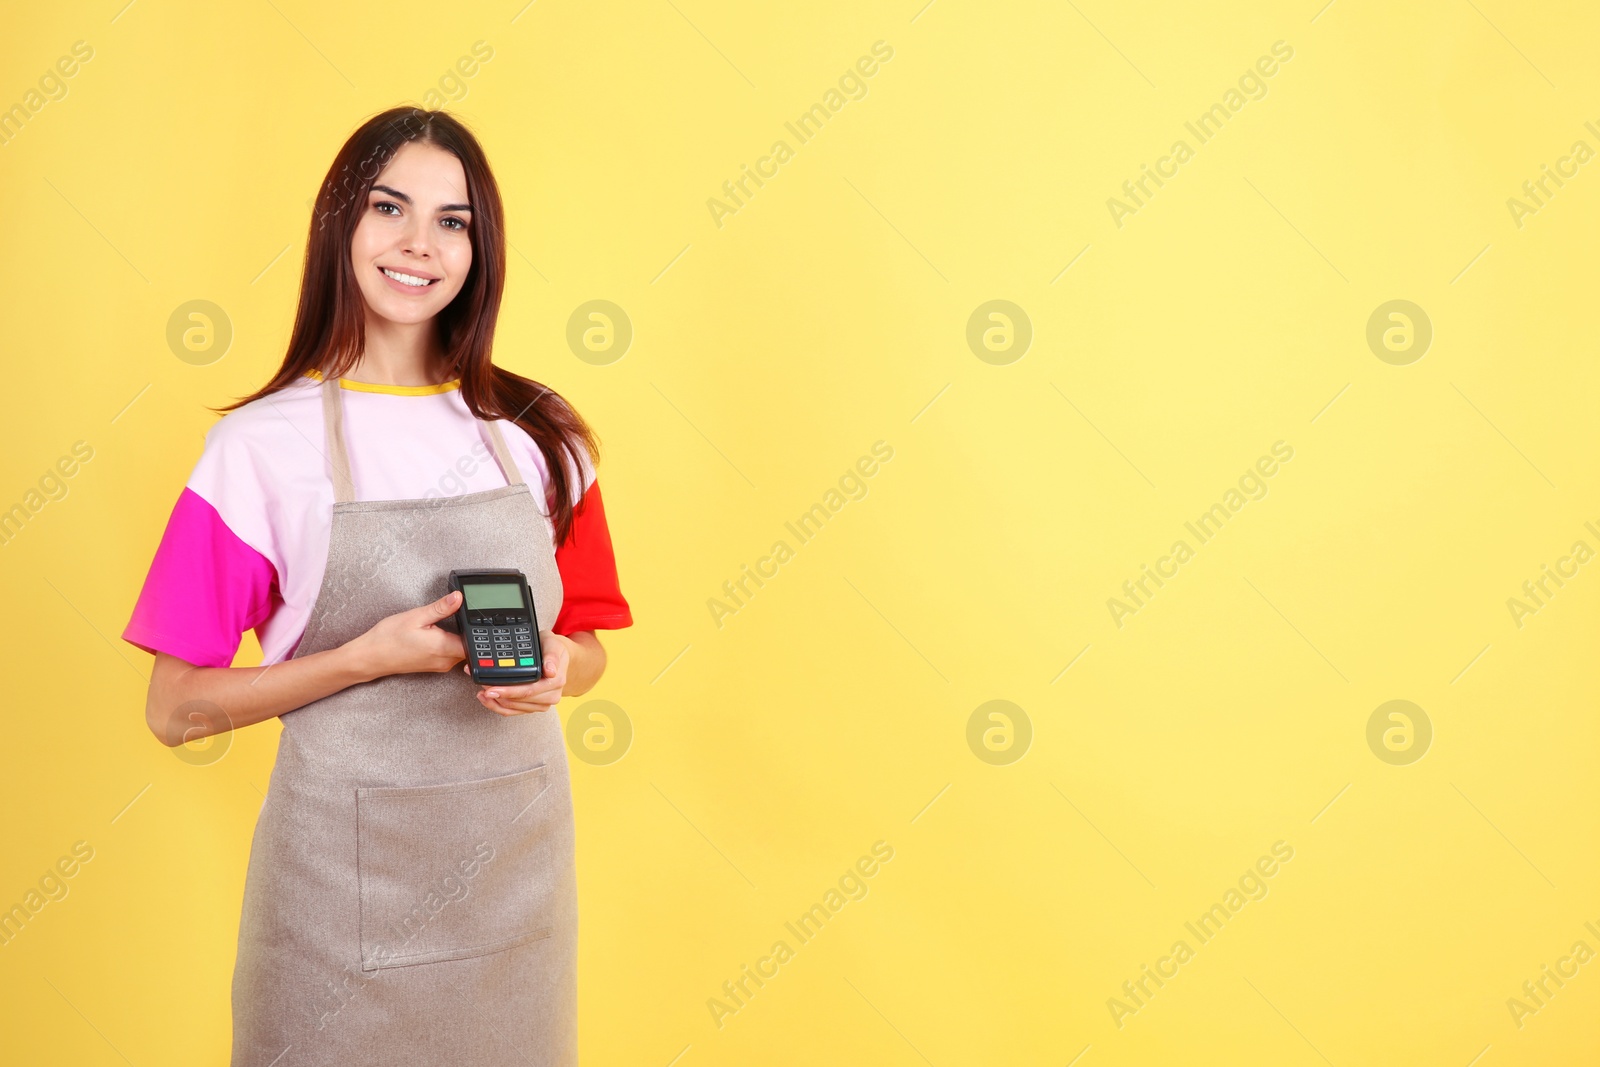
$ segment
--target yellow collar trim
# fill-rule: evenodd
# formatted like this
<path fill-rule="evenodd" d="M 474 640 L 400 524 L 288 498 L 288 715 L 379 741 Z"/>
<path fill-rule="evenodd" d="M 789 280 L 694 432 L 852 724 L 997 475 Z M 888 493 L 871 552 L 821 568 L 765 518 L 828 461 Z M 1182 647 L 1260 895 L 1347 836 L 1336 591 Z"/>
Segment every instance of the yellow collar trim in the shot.
<path fill-rule="evenodd" d="M 435 385 L 417 386 L 389 385 L 363 382 L 341 377 L 339 381 L 342 388 L 355 391 L 409 396 L 439 394 L 459 389 L 461 384 L 460 379 L 455 379 Z M 306 372 L 307 376 L 319 381 L 323 380 L 323 375 L 314 367 Z"/>

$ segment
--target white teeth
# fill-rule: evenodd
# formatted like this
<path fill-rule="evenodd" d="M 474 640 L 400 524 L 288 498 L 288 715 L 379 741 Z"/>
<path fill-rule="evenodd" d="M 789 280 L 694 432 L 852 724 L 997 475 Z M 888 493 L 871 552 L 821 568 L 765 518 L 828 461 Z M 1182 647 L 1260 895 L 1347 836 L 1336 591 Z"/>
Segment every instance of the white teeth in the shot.
<path fill-rule="evenodd" d="M 387 276 L 404 284 L 414 286 L 424 286 L 430 284 L 429 280 L 393 271 L 386 268 L 381 268 Z"/>

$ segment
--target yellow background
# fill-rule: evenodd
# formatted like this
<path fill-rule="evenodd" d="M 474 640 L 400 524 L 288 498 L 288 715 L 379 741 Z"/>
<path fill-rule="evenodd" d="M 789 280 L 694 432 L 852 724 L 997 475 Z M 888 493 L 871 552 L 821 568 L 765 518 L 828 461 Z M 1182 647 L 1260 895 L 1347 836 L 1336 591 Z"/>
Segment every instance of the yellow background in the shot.
<path fill-rule="evenodd" d="M 0 954 L 0 1028 L 8 1062 L 199 1065 L 226 1060 L 231 972 L 246 858 L 276 746 L 276 722 L 239 732 L 222 758 L 188 764 L 150 737 L 141 714 L 150 659 L 118 638 L 215 406 L 256 389 L 280 363 L 292 319 L 311 198 L 338 145 L 369 113 L 422 98 L 479 39 L 495 50 L 451 105 L 481 136 L 505 195 L 513 246 L 496 360 L 568 395 L 604 438 L 601 478 L 634 628 L 605 636 L 611 666 L 595 692 L 562 702 L 563 721 L 593 698 L 621 706 L 636 735 L 613 764 L 573 762 L 581 887 L 581 1039 L 585 1064 L 1581 1064 L 1600 1057 L 1600 962 L 1590 962 L 1519 1029 L 1505 1003 L 1600 923 L 1595 646 L 1600 564 L 1591 562 L 1519 629 L 1505 603 L 1600 522 L 1593 289 L 1600 163 L 1589 163 L 1519 228 L 1505 203 L 1600 123 L 1593 9 L 1490 0 L 1189 5 L 656 2 L 341 5 L 290 0 L 226 5 L 111 1 L 28 7 L 0 40 L 0 107 L 17 101 L 79 39 L 95 54 L 0 152 L 7 357 L 0 506 L 11 507 L 80 439 L 95 455 L 0 553 L 7 672 L 0 908 L 14 903 L 79 839 L 95 856 Z M 1295 458 L 1124 627 L 1105 605 L 1279 439 Z M 895 458 L 720 629 L 706 605 L 880 439 Z M 895 858 L 720 1029 L 706 1005 L 880 839 Z M 1295 857 L 1135 1015 L 1116 1025 L 1107 1004 L 1280 839 Z M 1294 57 L 1120 229 L 1105 205 L 1280 39 Z M 178 360 L 164 339 L 172 309 L 196 298 L 225 308 L 235 335 L 224 358 L 200 367 Z M 596 367 L 567 348 L 567 317 L 592 298 L 621 305 L 636 333 L 623 359 Z M 1392 298 L 1425 308 L 1435 337 L 1421 360 L 1394 367 L 1367 348 L 1367 317 Z M 1435 734 L 1422 760 L 1390 766 L 1366 745 L 1368 716 L 1394 698 L 1423 707 Z M 1024 308 L 1035 335 L 1022 359 L 991 366 L 966 346 L 968 316 L 991 298 Z M 973 710 L 996 698 L 1024 709 L 1032 746 L 1008 766 L 982 762 L 966 742 Z M 880 39 L 895 53 L 807 145 L 783 130 Z M 705 202 L 782 137 L 796 155 L 720 229 Z"/>

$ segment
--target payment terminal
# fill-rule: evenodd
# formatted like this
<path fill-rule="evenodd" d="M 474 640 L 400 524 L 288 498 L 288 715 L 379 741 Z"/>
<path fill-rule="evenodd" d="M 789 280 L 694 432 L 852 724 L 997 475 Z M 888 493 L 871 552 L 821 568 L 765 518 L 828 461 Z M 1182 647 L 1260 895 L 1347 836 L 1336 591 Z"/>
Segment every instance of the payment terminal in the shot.
<path fill-rule="evenodd" d="M 472 678 L 481 685 L 529 683 L 542 679 L 542 654 L 533 599 L 526 577 L 517 569 L 451 570 L 447 589 L 464 593 L 455 618 Z"/>

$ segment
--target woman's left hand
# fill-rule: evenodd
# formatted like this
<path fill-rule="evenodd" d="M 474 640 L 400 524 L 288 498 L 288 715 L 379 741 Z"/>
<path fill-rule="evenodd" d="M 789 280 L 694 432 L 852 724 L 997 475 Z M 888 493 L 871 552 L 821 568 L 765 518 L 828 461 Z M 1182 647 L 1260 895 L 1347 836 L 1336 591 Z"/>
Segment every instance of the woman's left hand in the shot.
<path fill-rule="evenodd" d="M 537 682 L 518 684 L 493 684 L 480 687 L 475 696 L 484 707 L 501 715 L 506 716 L 554 710 L 567 683 L 567 673 L 574 643 L 568 637 L 541 630 L 539 637 L 543 659 L 544 677 Z M 463 662 L 463 670 L 470 674 L 469 666 Z"/>

